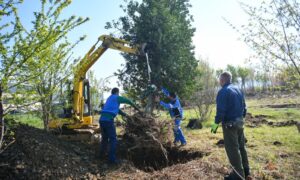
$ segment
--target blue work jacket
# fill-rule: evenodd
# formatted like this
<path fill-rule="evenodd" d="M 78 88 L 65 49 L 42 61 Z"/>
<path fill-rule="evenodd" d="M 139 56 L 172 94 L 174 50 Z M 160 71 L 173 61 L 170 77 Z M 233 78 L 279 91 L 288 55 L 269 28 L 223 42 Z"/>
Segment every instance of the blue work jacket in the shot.
<path fill-rule="evenodd" d="M 166 103 L 162 101 L 160 101 L 160 105 L 169 110 L 169 111 L 171 118 L 177 118 L 182 119 L 183 117 L 183 110 L 180 103 L 179 99 L 176 97 L 177 98 L 173 101 L 169 103 Z M 164 88 L 162 90 L 165 96 L 170 96 L 169 91 Z"/>
<path fill-rule="evenodd" d="M 240 118 L 245 116 L 247 111 L 244 96 L 242 92 L 236 87 L 230 83 L 229 84 L 225 84 L 219 91 L 216 100 L 217 105 L 216 110 L 215 123 L 217 124 L 221 122 L 224 123 L 231 121 L 235 121 Z"/>

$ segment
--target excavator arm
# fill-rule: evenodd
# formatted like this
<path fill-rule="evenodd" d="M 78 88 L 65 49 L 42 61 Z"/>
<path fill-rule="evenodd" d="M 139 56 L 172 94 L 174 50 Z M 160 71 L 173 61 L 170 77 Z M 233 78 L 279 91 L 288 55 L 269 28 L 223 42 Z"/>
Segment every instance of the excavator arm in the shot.
<path fill-rule="evenodd" d="M 74 81 L 73 83 L 74 87 L 73 91 L 72 108 L 72 113 L 71 122 L 74 123 L 63 124 L 69 129 L 76 129 L 92 125 L 93 124 L 92 119 L 90 107 L 89 86 L 88 81 L 86 78 L 86 73 L 99 58 L 104 54 L 107 49 L 112 49 L 127 53 L 138 55 L 144 55 L 144 52 L 146 44 L 138 45 L 130 45 L 130 43 L 124 40 L 120 39 L 107 35 L 103 35 L 98 38 L 97 42 L 93 45 L 87 53 L 80 61 L 76 66 L 74 70 Z M 57 121 L 53 121 L 49 123 L 49 128 L 56 128 L 63 125 L 57 123 Z"/>

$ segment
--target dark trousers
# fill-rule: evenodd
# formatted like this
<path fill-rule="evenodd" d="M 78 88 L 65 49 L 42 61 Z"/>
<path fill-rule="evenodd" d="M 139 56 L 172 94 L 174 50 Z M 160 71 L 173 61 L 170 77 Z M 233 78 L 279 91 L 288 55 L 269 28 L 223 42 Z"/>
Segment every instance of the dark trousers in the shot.
<path fill-rule="evenodd" d="M 116 151 L 117 141 L 116 130 L 113 119 L 112 121 L 100 121 L 101 132 L 102 140 L 101 139 L 100 155 L 102 156 L 106 153 L 107 149 L 107 145 L 109 144 L 109 161 L 111 162 L 115 162 L 116 160 Z"/>
<path fill-rule="evenodd" d="M 234 171 L 234 175 L 235 179 L 240 179 L 240 176 L 244 178 L 245 178 L 245 175 L 249 175 L 249 164 L 246 150 L 245 145 L 245 141 L 244 130 L 243 126 L 244 122 L 242 120 L 234 123 L 225 123 L 222 125 L 223 131 L 224 141 L 226 153 L 230 163 L 233 167 L 235 169 Z"/>

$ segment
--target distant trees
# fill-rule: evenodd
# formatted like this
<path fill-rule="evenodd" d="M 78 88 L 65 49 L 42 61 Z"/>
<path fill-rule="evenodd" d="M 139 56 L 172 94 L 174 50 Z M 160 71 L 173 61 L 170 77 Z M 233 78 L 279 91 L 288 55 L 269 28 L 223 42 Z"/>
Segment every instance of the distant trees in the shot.
<path fill-rule="evenodd" d="M 239 76 L 241 80 L 241 87 L 242 91 L 245 91 L 246 87 L 245 88 L 247 78 L 249 77 L 250 73 L 251 70 L 249 68 L 238 66 L 237 69 L 238 78 Z"/>
<path fill-rule="evenodd" d="M 226 68 L 226 71 L 229 71 L 231 73 L 232 77 L 232 83 L 237 83 L 238 81 L 238 72 L 237 67 L 236 67 L 232 65 L 228 64 Z"/>
<path fill-rule="evenodd" d="M 232 83 L 239 84 L 239 82 L 241 86 L 240 86 L 243 91 L 245 90 L 246 86 L 246 82 L 251 74 L 252 73 L 253 73 L 252 69 L 248 67 L 236 66 L 229 64 L 228 64 L 225 70 L 220 69 L 218 70 L 217 71 L 217 75 L 220 75 L 223 71 L 227 71 L 231 73 L 232 75 Z M 254 80 L 252 77 L 252 86 L 254 86 Z M 253 76 L 255 75 L 253 74 L 252 74 Z"/>
<path fill-rule="evenodd" d="M 118 76 L 123 85 L 125 91 L 130 91 L 130 94 L 137 96 L 145 91 L 149 84 L 154 84 L 157 86 L 163 86 L 172 91 L 176 91 L 180 97 L 187 96 L 191 91 L 191 86 L 193 86 L 194 79 L 197 62 L 194 56 L 194 47 L 192 44 L 192 40 L 195 30 L 190 23 L 193 21 L 189 11 L 190 4 L 188 0 L 145 0 L 139 1 L 133 0 L 129 0 L 123 8 L 126 15 L 111 23 L 107 23 L 107 28 L 113 28 L 119 30 L 123 38 L 134 43 L 143 43 L 148 42 L 149 47 L 149 63 L 152 70 L 150 83 L 148 76 L 146 57 L 138 57 L 126 54 L 122 54 L 126 60 L 125 71 Z"/>

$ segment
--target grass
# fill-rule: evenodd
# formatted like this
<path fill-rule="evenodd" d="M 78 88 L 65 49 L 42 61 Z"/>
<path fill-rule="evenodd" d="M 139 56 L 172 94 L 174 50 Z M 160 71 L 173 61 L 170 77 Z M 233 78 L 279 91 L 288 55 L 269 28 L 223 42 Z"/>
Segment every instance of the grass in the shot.
<path fill-rule="evenodd" d="M 255 178 L 276 179 L 300 179 L 300 135 L 296 126 L 278 127 L 262 126 L 257 128 L 251 128 L 245 127 L 245 134 L 248 141 L 247 146 L 250 165 Z M 228 162 L 224 148 L 220 148 L 215 144 L 223 137 L 221 128 L 219 128 L 217 134 L 211 134 L 210 131 L 209 126 L 213 120 L 215 113 L 214 111 L 209 119 L 209 120 L 204 123 L 204 128 L 200 130 L 190 130 L 183 128 L 188 141 L 188 148 L 211 152 L 211 155 L 204 158 L 209 161 L 217 161 L 222 163 L 229 168 Z M 248 112 L 254 115 L 268 115 L 267 120 L 275 121 L 300 120 L 300 111 L 296 108 L 268 108 L 262 106 L 270 103 L 274 104 L 293 103 L 291 99 L 282 98 L 277 100 L 264 98 L 264 99 L 247 99 L 248 108 Z M 185 110 L 186 117 L 193 117 L 193 114 L 192 110 Z M 280 145 L 274 145 L 275 140 L 283 144 Z M 187 120 L 182 122 L 184 127 L 188 122 Z"/>
<path fill-rule="evenodd" d="M 300 115 L 300 113 L 299 109 L 295 108 L 259 108 L 251 106 L 248 108 L 248 112 L 252 114 L 253 115 L 264 115 L 269 116 L 265 118 L 268 120 L 277 121 L 296 120 L 299 119 Z"/>
<path fill-rule="evenodd" d="M 247 146 L 248 155 L 252 173 L 255 178 L 264 177 L 268 179 L 278 178 L 283 179 L 298 179 L 299 177 L 300 163 L 300 136 L 295 126 L 285 127 L 276 127 L 276 128 L 265 126 L 257 128 L 245 128 L 245 134 L 248 141 Z M 209 128 L 205 128 L 201 130 L 190 130 L 184 129 L 184 132 L 187 138 L 188 144 L 187 148 L 196 149 L 202 151 L 208 151 L 212 153 L 208 156 L 203 159 L 205 160 L 212 161 L 217 161 L 228 167 L 230 169 L 225 151 L 223 147 L 219 147 L 215 144 L 223 137 L 221 127 L 216 134 L 211 134 Z M 270 163 L 277 169 L 271 170 L 267 168 Z M 274 141 L 279 141 L 283 145 L 274 145 Z"/>
<path fill-rule="evenodd" d="M 7 118 L 5 119 L 11 120 L 9 119 L 13 119 L 17 122 L 25 124 L 38 128 L 42 129 L 43 128 L 44 128 L 42 119 L 35 114 L 33 113 L 26 113 L 24 114 L 13 114 L 7 115 Z"/>

